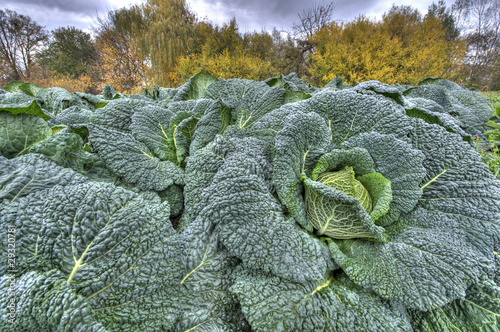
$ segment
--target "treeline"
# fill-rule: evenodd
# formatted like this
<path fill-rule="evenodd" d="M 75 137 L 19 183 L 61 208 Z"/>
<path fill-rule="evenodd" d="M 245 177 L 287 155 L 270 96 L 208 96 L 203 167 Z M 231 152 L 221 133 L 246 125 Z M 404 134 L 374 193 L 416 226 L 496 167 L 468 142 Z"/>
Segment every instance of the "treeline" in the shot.
<path fill-rule="evenodd" d="M 345 82 L 352 84 L 357 81 L 378 80 L 387 83 L 414 84 L 426 77 L 444 77 L 474 88 L 500 90 L 500 0 L 457 0 L 450 9 L 442 0 L 431 5 L 425 15 L 410 6 L 392 6 L 378 22 L 361 15 L 349 22 L 334 21 L 335 8 L 333 3 L 322 3 L 300 13 L 296 22 L 286 31 L 267 31 L 241 32 L 235 18 L 219 27 L 208 19 L 198 19 L 184 0 L 146 0 L 143 4 L 108 12 L 105 16 L 97 18 L 91 34 L 73 27 L 61 27 L 48 32 L 28 17 L 9 10 L 0 10 L 0 80 L 4 83 L 13 80 L 30 81 L 42 86 L 59 86 L 71 90 L 99 92 L 105 84 L 111 84 L 119 92 L 135 92 L 147 86 L 158 85 L 169 87 L 180 85 L 197 72 L 203 71 L 222 78 L 243 78 L 257 80 L 293 72 L 314 85 L 322 86 L 336 76 L 342 76 Z"/>

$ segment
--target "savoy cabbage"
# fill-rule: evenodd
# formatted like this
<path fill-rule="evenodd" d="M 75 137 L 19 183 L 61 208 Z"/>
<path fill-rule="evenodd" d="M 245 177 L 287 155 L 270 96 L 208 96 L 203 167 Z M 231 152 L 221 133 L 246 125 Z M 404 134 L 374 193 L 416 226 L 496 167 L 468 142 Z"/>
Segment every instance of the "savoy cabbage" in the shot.
<path fill-rule="evenodd" d="M 0 330 L 25 331 L 487 331 L 499 330 L 500 304 L 500 182 L 489 171 L 469 139 L 483 132 L 492 110 L 482 96 L 445 80 L 427 79 L 417 87 L 389 86 L 372 80 L 349 87 L 338 77 L 323 88 L 312 87 L 292 73 L 260 82 L 238 79 L 222 80 L 201 72 L 177 89 L 157 88 L 142 95 L 119 95 L 108 85 L 99 97 L 20 82 L 11 83 L 0 96 L 0 258 Z"/>

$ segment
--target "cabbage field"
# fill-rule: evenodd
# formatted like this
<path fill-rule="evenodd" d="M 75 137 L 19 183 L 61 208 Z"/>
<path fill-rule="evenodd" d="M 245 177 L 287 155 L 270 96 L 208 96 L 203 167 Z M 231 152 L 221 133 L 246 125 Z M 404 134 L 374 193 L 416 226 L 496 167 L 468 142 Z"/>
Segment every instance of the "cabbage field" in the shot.
<path fill-rule="evenodd" d="M 108 84 L 101 95 L 72 92 L 57 87 L 45 89 L 29 83 L 11 82 L 0 91 L 0 331 L 496 331 L 500 329 L 500 184 L 477 151 L 473 138 L 482 136 L 493 113 L 488 99 L 447 80 L 428 78 L 417 86 L 387 85 L 373 80 L 348 87 L 337 77 L 322 89 L 311 86 L 292 73 L 260 82 L 240 79 L 222 80 L 201 72 L 176 89 L 155 87 L 139 95 L 120 95 Z"/>

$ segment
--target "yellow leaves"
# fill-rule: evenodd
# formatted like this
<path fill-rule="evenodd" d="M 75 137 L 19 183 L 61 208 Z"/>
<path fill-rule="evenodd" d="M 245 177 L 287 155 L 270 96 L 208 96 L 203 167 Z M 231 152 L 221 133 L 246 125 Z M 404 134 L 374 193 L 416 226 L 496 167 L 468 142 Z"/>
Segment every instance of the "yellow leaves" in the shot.
<path fill-rule="evenodd" d="M 399 83 L 404 84 L 416 84 L 422 79 L 430 76 L 445 77 L 452 67 L 458 64 L 465 49 L 459 43 L 446 41 L 444 28 L 439 20 L 435 18 L 426 18 L 419 22 L 412 22 L 412 27 L 403 27 L 396 31 L 392 25 L 394 19 L 381 22 L 371 21 L 361 16 L 350 22 L 342 24 L 335 23 L 318 31 L 313 37 L 318 49 L 310 57 L 311 61 L 310 72 L 315 79 L 321 80 L 322 84 L 326 84 L 336 76 L 342 76 L 347 83 L 352 84 L 358 81 L 377 80 L 389 84 Z"/>
<path fill-rule="evenodd" d="M 193 75 L 201 71 L 209 73 L 218 78 L 230 79 L 231 78 L 239 78 L 255 80 L 259 81 L 280 74 L 272 66 L 270 61 L 265 61 L 255 56 L 239 52 L 232 54 L 226 50 L 221 54 L 210 56 L 206 55 L 205 52 L 190 57 L 188 56 L 181 58 L 178 65 L 177 70 L 178 75 L 181 81 L 185 81 Z"/>
<path fill-rule="evenodd" d="M 312 62 L 310 71 L 313 76 L 320 76 L 324 85 L 336 76 L 342 76 L 345 81 L 352 84 L 357 81 L 378 80 L 387 83 L 395 83 L 394 72 L 397 66 L 400 49 L 394 40 L 380 28 L 380 24 L 374 23 L 363 17 L 359 17 L 355 21 L 345 24 L 334 24 L 321 30 L 316 42 L 321 46 L 317 47 L 324 52 L 317 52 L 311 55 Z"/>

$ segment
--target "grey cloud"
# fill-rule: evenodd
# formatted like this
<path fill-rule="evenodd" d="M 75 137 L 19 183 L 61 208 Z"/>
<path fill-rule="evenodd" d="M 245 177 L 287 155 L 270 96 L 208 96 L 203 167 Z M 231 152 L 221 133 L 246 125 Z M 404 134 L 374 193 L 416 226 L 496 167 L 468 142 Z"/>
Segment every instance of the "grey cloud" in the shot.
<path fill-rule="evenodd" d="M 269 29 L 274 26 L 288 28 L 299 20 L 298 15 L 309 9 L 313 6 L 314 2 L 306 0 L 296 0 L 292 1 L 284 0 L 255 0 L 251 1 L 245 0 L 205 0 L 205 3 L 216 6 L 219 5 L 223 8 L 225 8 L 225 12 L 228 17 L 236 17 L 237 21 L 242 29 L 256 29 L 256 27 L 264 27 Z M 334 20 L 347 20 L 367 11 L 376 4 L 379 0 L 351 0 L 349 1 L 334 1 L 335 6 L 334 15 Z M 322 3 L 320 0 L 315 3 Z"/>
<path fill-rule="evenodd" d="M 23 4 L 21 0 L 20 2 L 13 2 L 6 5 L 5 8 L 16 11 L 17 13 L 25 15 L 29 17 L 47 30 L 50 31 L 58 27 L 73 26 L 83 30 L 90 29 L 93 19 L 96 15 L 96 11 L 90 12 L 87 14 L 80 12 L 70 11 L 66 11 L 57 7 L 53 7 L 35 4 L 27 5 Z"/>
<path fill-rule="evenodd" d="M 94 0 L 19 0 L 15 1 L 9 1 L 8 4 L 18 7 L 22 7 L 26 10 L 30 10 L 32 8 L 36 8 L 49 11 L 54 10 L 59 10 L 63 12 L 67 12 L 80 14 L 93 15 L 97 12 L 100 12 L 107 9 L 108 4 L 104 1 Z"/>

